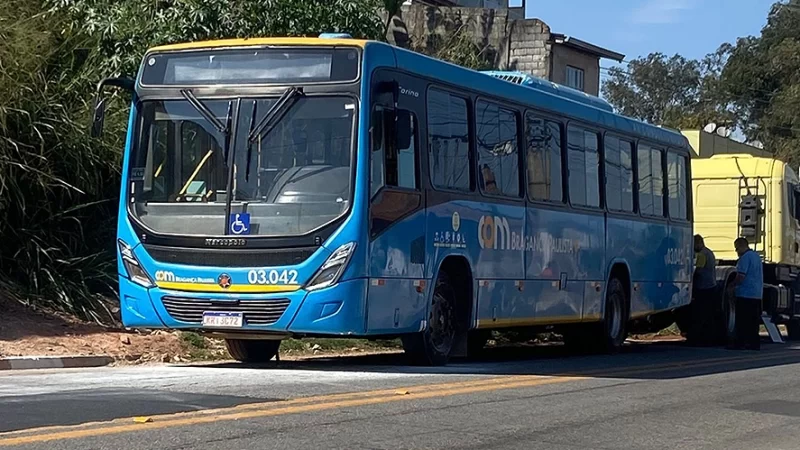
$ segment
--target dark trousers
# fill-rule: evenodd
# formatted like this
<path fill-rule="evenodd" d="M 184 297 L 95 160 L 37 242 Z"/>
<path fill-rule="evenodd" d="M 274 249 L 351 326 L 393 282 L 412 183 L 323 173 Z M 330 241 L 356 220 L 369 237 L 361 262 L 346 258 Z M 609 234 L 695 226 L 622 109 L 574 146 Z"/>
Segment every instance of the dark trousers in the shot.
<path fill-rule="evenodd" d="M 734 347 L 755 350 L 760 350 L 760 337 L 759 333 L 762 313 L 762 303 L 760 299 L 737 297 L 735 308 L 735 332 Z"/>

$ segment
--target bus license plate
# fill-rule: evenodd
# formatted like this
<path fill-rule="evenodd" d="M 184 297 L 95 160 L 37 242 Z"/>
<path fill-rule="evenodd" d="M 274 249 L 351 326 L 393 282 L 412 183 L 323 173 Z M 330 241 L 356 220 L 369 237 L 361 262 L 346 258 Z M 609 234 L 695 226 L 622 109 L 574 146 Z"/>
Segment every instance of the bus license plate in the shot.
<path fill-rule="evenodd" d="M 242 327 L 243 323 L 243 314 L 234 312 L 203 312 L 203 327 L 216 327 L 235 328 Z"/>

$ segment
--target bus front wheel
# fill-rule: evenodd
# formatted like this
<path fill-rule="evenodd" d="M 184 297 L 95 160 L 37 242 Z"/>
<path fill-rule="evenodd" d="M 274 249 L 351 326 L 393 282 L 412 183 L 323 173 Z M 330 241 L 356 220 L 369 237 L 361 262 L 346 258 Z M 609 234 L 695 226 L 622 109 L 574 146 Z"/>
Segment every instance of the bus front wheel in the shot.
<path fill-rule="evenodd" d="M 404 336 L 402 340 L 405 352 L 415 364 L 437 366 L 444 365 L 448 362 L 456 337 L 456 291 L 450 283 L 446 273 L 440 272 L 437 279 L 429 310 L 429 315 L 426 328 L 422 332 Z"/>
<path fill-rule="evenodd" d="M 258 340 L 236 339 L 226 339 L 225 341 L 228 352 L 232 358 L 240 362 L 253 363 L 259 363 L 269 361 L 278 354 L 279 349 L 281 342 L 280 340 Z"/>

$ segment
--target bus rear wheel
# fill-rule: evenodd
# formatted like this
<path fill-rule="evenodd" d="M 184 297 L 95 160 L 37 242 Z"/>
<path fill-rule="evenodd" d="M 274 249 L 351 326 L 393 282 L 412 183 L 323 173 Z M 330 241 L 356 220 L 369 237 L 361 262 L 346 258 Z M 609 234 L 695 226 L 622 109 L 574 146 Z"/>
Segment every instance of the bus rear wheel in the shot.
<path fill-rule="evenodd" d="M 455 342 L 457 321 L 456 308 L 456 293 L 445 272 L 439 272 L 433 294 L 426 328 L 422 332 L 404 336 L 402 339 L 404 350 L 414 364 L 423 365 L 438 366 L 447 364 Z"/>
<path fill-rule="evenodd" d="M 281 342 L 280 340 L 258 340 L 236 339 L 226 339 L 225 341 L 228 352 L 232 358 L 238 361 L 248 363 L 257 363 L 268 362 L 278 354 Z"/>

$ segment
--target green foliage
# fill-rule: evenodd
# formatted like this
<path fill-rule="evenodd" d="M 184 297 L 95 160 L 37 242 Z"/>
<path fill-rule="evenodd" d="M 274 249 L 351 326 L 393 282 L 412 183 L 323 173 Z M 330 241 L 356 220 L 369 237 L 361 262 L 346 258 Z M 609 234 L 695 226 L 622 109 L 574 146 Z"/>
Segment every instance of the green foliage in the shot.
<path fill-rule="evenodd" d="M 652 53 L 647 56 L 629 61 L 627 68 L 616 67 L 609 70 L 610 78 L 604 83 L 602 90 L 604 97 L 623 114 L 655 124 L 681 129 L 694 128 L 701 128 L 710 122 L 723 123 L 732 121 L 732 116 L 724 101 L 719 80 L 721 71 L 726 59 L 727 48 L 723 47 L 716 53 L 711 54 L 701 61 L 687 59 L 679 55 L 669 57 L 660 53 Z"/>
<path fill-rule="evenodd" d="M 154 45 L 215 38 L 268 36 L 302 36 L 341 31 L 365 38 L 383 38 L 384 28 L 381 0 L 238 0 L 232 3 L 225 0 L 0 0 L 0 218 L 0 288 L 20 299 L 108 323 L 112 317 L 106 298 L 115 296 L 116 283 L 115 236 L 120 161 L 127 115 L 125 95 L 116 96 L 108 112 L 104 141 L 95 141 L 88 138 L 87 128 L 94 84 L 107 75 L 134 74 L 145 50 Z"/>
<path fill-rule="evenodd" d="M 762 142 L 765 148 L 795 164 L 800 163 L 800 0 L 775 3 L 760 36 L 740 38 L 732 49 L 728 62 L 722 74 L 722 80 L 727 91 L 728 97 L 734 106 L 738 120 L 737 124 L 742 128 L 748 139 Z"/>
<path fill-rule="evenodd" d="M 84 126 L 86 103 L 84 83 L 91 75 L 84 67 L 90 43 L 83 35 L 59 35 L 51 31 L 60 27 L 61 19 L 45 15 L 38 4 L 29 0 L 0 0 L 0 217 L 0 280 L 11 293 L 29 300 L 34 300 L 96 320 L 107 320 L 109 316 L 99 294 L 113 292 L 114 279 L 113 242 L 118 159 L 118 153 L 109 153 L 103 143 L 91 144 L 86 139 Z"/>
<path fill-rule="evenodd" d="M 207 349 L 205 337 L 195 332 L 180 332 L 180 340 L 185 347 L 192 349 Z"/>
<path fill-rule="evenodd" d="M 134 74 L 145 50 L 155 45 L 211 39 L 283 36 L 315 36 L 322 32 L 347 32 L 358 38 L 383 39 L 385 27 L 381 15 L 382 2 L 378 0 L 241 0 L 237 1 L 219 0 L 126 0 L 122 1 L 104 0 L 47 0 L 52 14 L 68 18 L 64 33 L 83 32 L 98 39 L 98 69 L 105 74 Z"/>

